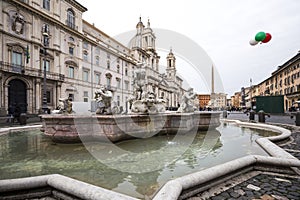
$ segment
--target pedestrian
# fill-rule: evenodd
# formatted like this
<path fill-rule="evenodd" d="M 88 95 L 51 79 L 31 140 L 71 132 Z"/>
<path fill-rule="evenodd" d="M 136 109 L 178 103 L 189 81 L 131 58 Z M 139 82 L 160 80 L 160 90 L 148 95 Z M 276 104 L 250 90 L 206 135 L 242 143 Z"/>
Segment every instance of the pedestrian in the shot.
<path fill-rule="evenodd" d="M 8 109 L 8 113 L 7 117 L 8 117 L 6 122 L 8 123 L 12 123 L 13 121 L 13 117 L 14 109 L 12 105 L 9 105 Z"/>
<path fill-rule="evenodd" d="M 14 110 L 13 117 L 14 117 L 13 121 L 15 121 L 16 118 L 17 122 L 19 122 L 19 119 L 21 112 L 20 106 L 17 104 Z"/>

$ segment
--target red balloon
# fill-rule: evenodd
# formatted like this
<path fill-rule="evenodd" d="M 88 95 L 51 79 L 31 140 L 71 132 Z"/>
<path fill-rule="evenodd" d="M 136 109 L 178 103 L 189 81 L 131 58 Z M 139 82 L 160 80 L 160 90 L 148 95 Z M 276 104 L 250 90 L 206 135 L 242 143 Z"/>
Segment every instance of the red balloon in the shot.
<path fill-rule="evenodd" d="M 264 43 L 266 43 L 270 41 L 272 37 L 270 33 L 266 33 L 266 36 L 264 40 L 261 41 Z"/>

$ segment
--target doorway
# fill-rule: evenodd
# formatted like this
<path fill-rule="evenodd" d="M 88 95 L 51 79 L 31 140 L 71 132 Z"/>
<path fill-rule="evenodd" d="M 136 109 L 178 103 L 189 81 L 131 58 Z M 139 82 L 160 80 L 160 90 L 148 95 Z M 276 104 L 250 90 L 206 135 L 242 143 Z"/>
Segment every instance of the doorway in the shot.
<path fill-rule="evenodd" d="M 8 97 L 8 107 L 11 107 L 14 111 L 17 106 L 18 106 L 20 110 L 20 113 L 26 113 L 27 111 L 27 89 L 26 85 L 23 81 L 18 79 L 14 79 L 9 82 Z"/>

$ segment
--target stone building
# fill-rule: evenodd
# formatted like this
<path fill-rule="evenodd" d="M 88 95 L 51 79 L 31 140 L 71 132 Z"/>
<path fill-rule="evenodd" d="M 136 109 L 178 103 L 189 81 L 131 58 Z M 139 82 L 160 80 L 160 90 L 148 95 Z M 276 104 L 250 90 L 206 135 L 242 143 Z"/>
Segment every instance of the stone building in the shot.
<path fill-rule="evenodd" d="M 113 91 L 115 103 L 120 106 L 126 106 L 126 101 L 132 92 L 132 76 L 138 62 L 146 62 L 147 78 L 148 82 L 147 87 L 155 92 L 157 96 L 165 98 L 169 107 L 178 106 L 180 96 L 183 92 L 181 79 L 176 74 L 175 57 L 171 51 L 167 59 L 169 64 L 165 75 L 159 73 L 158 66 L 159 58 L 155 49 L 155 37 L 149 22 L 146 29 L 141 21 L 137 26 L 139 40 L 143 45 L 134 45 L 127 47 L 112 38 L 91 24 L 82 19 L 82 15 L 88 9 L 74 0 L 60 0 L 56 1 L 46 0 L 2 0 L 0 4 L 1 13 L 0 24 L 0 102 L 1 107 L 0 114 L 5 115 L 9 107 L 19 106 L 22 112 L 33 114 L 41 113 L 45 107 L 50 110 L 57 108 L 59 97 L 69 98 L 76 102 L 86 102 L 90 103 L 93 99 L 95 90 L 103 86 Z"/>
<path fill-rule="evenodd" d="M 275 71 L 271 73 L 271 76 L 266 79 L 259 84 L 258 83 L 260 90 L 260 95 L 265 96 L 280 95 L 284 95 L 284 106 L 285 110 L 287 110 L 292 106 L 295 101 L 299 101 L 300 99 L 300 50 L 296 55 L 291 58 L 283 64 L 282 65 L 277 67 Z"/>
<path fill-rule="evenodd" d="M 20 106 L 21 112 L 34 113 L 39 113 L 42 108 L 44 82 L 43 84 L 44 68 L 46 69 L 46 101 L 48 108 L 54 108 L 57 104 L 58 98 L 62 96 L 69 88 L 70 78 L 66 75 L 70 72 L 70 68 L 77 69 L 80 67 L 81 55 L 81 46 L 84 36 L 82 30 L 82 15 L 87 9 L 75 1 L 69 0 L 56 2 L 47 0 L 25 0 L 21 1 L 17 0 L 3 0 L 0 4 L 1 13 L 0 30 L 1 50 L 0 60 L 1 86 L 0 90 L 1 94 L 1 113 L 4 114 L 9 106 Z M 74 55 L 69 56 L 69 43 L 73 48 Z"/>

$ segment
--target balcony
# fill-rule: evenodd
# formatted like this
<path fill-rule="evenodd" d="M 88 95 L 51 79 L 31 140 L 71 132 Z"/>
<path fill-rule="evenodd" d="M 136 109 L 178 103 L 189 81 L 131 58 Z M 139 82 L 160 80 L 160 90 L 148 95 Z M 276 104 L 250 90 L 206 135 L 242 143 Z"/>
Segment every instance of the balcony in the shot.
<path fill-rule="evenodd" d="M 21 65 L 11 64 L 13 63 L 8 63 L 1 61 L 0 62 L 0 71 L 2 71 L 27 76 L 42 78 L 44 77 L 44 71 L 40 69 L 26 67 Z M 47 80 L 50 80 L 59 81 L 63 82 L 65 77 L 63 74 L 55 73 L 51 72 L 47 72 L 46 74 Z"/>

